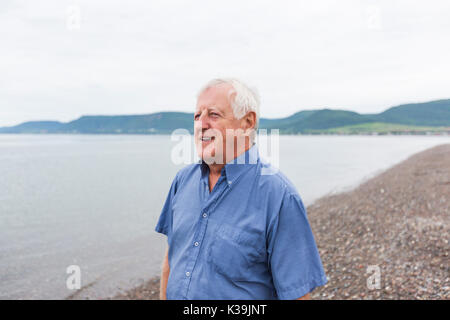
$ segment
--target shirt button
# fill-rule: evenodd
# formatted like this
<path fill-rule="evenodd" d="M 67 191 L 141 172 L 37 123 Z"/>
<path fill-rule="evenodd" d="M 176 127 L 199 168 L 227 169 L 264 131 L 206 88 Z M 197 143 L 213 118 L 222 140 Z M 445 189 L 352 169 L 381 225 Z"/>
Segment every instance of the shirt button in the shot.
<path fill-rule="evenodd" d="M 206 218 L 207 216 L 207 214 L 205 213 L 203 213 L 203 218 Z"/>
<path fill-rule="evenodd" d="M 199 244 L 199 242 L 195 242 L 194 245 L 194 246 L 198 246 Z"/>
<path fill-rule="evenodd" d="M 189 277 L 190 276 L 190 272 L 186 272 L 186 276 Z"/>

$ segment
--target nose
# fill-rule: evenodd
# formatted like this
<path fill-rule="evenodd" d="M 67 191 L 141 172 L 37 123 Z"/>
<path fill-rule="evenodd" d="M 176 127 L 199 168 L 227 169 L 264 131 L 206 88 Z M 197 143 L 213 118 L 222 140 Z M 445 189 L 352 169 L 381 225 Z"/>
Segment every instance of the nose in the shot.
<path fill-rule="evenodd" d="M 196 130 L 201 131 L 205 131 L 210 128 L 209 118 L 208 118 L 206 113 L 201 113 L 198 119 L 194 122 Z"/>

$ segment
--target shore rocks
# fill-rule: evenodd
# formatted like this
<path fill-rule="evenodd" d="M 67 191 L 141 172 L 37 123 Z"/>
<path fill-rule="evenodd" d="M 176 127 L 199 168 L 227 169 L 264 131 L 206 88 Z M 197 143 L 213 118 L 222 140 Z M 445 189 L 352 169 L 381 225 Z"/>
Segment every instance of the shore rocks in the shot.
<path fill-rule="evenodd" d="M 319 199 L 307 209 L 309 218 L 329 281 L 327 285 L 314 291 L 312 297 L 316 299 L 450 299 L 450 290 L 448 247 L 450 223 L 450 144 L 438 146 L 415 155 L 361 185 L 352 191 Z M 373 266 L 379 267 L 380 288 L 374 288 L 367 284 L 373 274 L 367 270 Z"/>

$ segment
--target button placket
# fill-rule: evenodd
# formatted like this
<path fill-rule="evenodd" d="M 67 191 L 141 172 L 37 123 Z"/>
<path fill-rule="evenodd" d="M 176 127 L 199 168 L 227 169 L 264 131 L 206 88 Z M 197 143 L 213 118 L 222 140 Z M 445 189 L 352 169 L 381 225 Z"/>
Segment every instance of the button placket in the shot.
<path fill-rule="evenodd" d="M 190 284 L 192 279 L 192 273 L 197 260 L 200 253 L 200 243 L 203 239 L 205 235 L 208 221 L 208 214 L 211 214 L 210 210 L 212 210 L 217 204 L 218 200 L 222 198 L 227 192 L 230 188 L 227 187 L 227 183 L 223 183 L 223 176 L 217 183 L 218 185 L 213 190 L 211 194 L 205 193 L 206 197 L 204 199 L 205 204 L 202 208 L 202 214 L 198 222 L 198 231 L 194 234 L 194 238 L 199 240 L 194 242 L 191 250 L 194 250 L 190 260 L 187 266 L 187 270 L 186 275 L 184 289 L 184 296 L 188 298 Z M 205 185 L 204 188 L 210 188 Z"/>
<path fill-rule="evenodd" d="M 199 217 L 197 231 L 194 235 L 194 239 L 200 239 L 194 242 L 191 250 L 194 250 L 190 260 L 187 266 L 187 270 L 191 270 L 185 273 L 186 277 L 185 278 L 185 297 L 188 298 L 189 289 L 192 278 L 192 273 L 200 252 L 199 248 L 200 243 L 204 236 L 206 232 L 206 228 L 208 220 L 209 219 L 205 219 L 205 214 L 207 218 L 206 210 L 208 207 L 209 200 L 207 200 L 207 206 L 205 206 L 201 212 L 203 212 L 202 216 Z"/>

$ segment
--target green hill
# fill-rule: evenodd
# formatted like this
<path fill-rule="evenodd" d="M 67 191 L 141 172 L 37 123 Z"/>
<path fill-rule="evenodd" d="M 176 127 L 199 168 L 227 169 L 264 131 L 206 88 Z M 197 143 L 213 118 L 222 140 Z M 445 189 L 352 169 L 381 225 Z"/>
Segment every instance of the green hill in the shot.
<path fill-rule="evenodd" d="M 413 126 L 409 125 L 388 123 L 376 122 L 372 122 L 366 123 L 359 124 L 340 127 L 332 128 L 324 130 L 306 130 L 305 133 L 316 134 L 347 134 L 345 135 L 354 134 L 376 134 L 380 135 L 389 134 L 424 134 L 448 131 L 450 131 L 450 127 L 447 128 L 443 127 L 421 126 Z"/>
<path fill-rule="evenodd" d="M 161 112 L 153 114 L 141 115 L 107 116 L 84 116 L 74 121 L 68 123 L 64 125 L 63 130 L 75 133 L 133 133 L 150 134 L 152 133 L 167 134 L 171 133 L 175 128 L 185 128 L 192 132 L 193 130 L 193 113 L 171 112 Z"/>
<path fill-rule="evenodd" d="M 318 110 L 305 110 L 296 113 L 290 116 L 285 118 L 271 119 L 261 118 L 260 121 L 260 128 L 269 129 L 284 127 L 288 128 L 296 125 L 294 124 L 307 118 L 316 112 L 318 112 Z"/>
<path fill-rule="evenodd" d="M 408 104 L 392 107 L 378 114 L 361 114 L 352 111 L 327 109 L 315 110 L 303 110 L 285 118 L 272 119 L 260 118 L 260 129 L 279 129 L 281 134 L 318 133 L 330 134 L 335 133 L 358 133 L 377 132 L 384 133 L 392 131 L 401 133 L 439 131 L 450 131 L 450 99 L 422 103 Z M 54 121 L 39 121 L 27 122 L 16 126 L 0 128 L 0 133 L 64 133 L 109 134 L 169 134 L 178 128 L 183 128 L 193 132 L 193 113 L 175 112 L 161 112 L 152 114 L 140 115 L 94 116 L 83 116 L 73 121 L 66 123 Z"/>
<path fill-rule="evenodd" d="M 29 121 L 31 122 L 26 122 L 13 127 L 6 127 L 0 128 L 0 133 L 57 133 L 64 124 L 60 122 L 56 121 Z"/>
<path fill-rule="evenodd" d="M 281 133 L 288 133 L 290 134 L 303 133 L 311 129 L 320 130 L 348 125 L 375 121 L 371 115 L 362 115 L 355 112 L 340 110 L 323 109 L 310 114 L 309 116 L 299 119 L 294 122 L 279 126 Z"/>
<path fill-rule="evenodd" d="M 440 100 L 424 103 L 419 103 L 402 105 L 390 108 L 376 116 L 378 121 L 392 123 L 425 126 L 450 126 L 449 120 L 450 118 L 450 99 L 445 100 Z"/>

